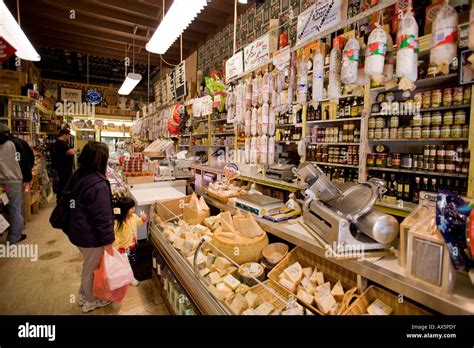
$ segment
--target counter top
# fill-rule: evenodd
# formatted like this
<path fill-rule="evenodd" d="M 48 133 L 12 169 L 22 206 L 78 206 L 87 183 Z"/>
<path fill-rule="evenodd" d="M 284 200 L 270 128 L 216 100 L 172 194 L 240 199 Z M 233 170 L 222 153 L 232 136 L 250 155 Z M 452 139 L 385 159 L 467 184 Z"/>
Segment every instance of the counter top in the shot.
<path fill-rule="evenodd" d="M 156 201 L 161 201 L 185 197 L 185 194 L 176 187 L 183 185 L 175 181 L 173 182 L 163 182 L 152 184 L 143 184 L 129 185 L 128 188 L 131 194 L 136 201 L 139 206 L 143 205 L 147 205 L 151 204 Z M 185 186 L 187 182 L 183 181 Z M 173 186 L 167 183 L 173 183 Z"/>
<path fill-rule="evenodd" d="M 398 260 L 395 256 L 388 256 L 364 258 L 360 260 L 348 260 L 336 259 L 330 255 L 316 239 L 299 224 L 297 220 L 281 223 L 274 223 L 267 220 L 256 218 L 266 231 L 293 244 L 301 247 L 319 256 L 326 258 L 339 265 L 389 289 L 438 312 L 451 315 L 460 314 L 474 314 L 474 293 L 472 285 L 466 277 L 458 276 L 455 287 L 452 293 L 447 293 L 429 286 L 415 279 L 407 277 L 406 270 L 399 265 Z M 235 208 L 208 196 L 204 195 L 205 200 L 210 204 L 222 210 L 235 212 Z"/>

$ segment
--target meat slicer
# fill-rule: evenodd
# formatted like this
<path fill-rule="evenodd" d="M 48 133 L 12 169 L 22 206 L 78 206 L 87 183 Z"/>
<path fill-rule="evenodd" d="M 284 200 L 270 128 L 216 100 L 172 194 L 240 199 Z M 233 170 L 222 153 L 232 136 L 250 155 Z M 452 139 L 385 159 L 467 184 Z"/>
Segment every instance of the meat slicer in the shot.
<path fill-rule="evenodd" d="M 316 238 L 329 245 L 335 253 L 339 254 L 357 251 L 389 249 L 392 241 L 397 237 L 399 229 L 398 221 L 392 216 L 378 211 L 372 208 L 375 203 L 386 191 L 383 180 L 373 179 L 366 182 L 354 185 L 343 191 L 331 182 L 325 175 L 320 168 L 312 164 L 307 164 L 294 171 L 300 180 L 306 183 L 307 188 L 305 192 L 306 197 L 303 208 L 303 219 L 305 224 Z"/>

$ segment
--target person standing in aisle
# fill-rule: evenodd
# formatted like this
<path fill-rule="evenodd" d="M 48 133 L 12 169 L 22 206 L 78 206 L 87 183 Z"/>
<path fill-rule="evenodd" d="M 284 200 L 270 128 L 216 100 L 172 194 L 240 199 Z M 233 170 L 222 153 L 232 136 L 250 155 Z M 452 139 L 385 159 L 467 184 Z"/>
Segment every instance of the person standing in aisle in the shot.
<path fill-rule="evenodd" d="M 65 187 L 69 180 L 72 176 L 73 172 L 75 150 L 71 148 L 69 144 L 70 140 L 70 130 L 66 128 L 59 131 L 59 135 L 56 141 L 53 146 L 52 155 L 52 166 L 56 173 L 55 183 L 53 187 L 57 198 L 58 203 L 63 193 Z"/>
<path fill-rule="evenodd" d="M 80 304 L 84 313 L 109 305 L 111 302 L 102 300 L 96 297 L 93 292 L 93 284 L 94 270 L 98 268 L 105 249 L 111 247 L 115 240 L 114 231 L 114 215 L 112 203 L 112 195 L 109 181 L 105 178 L 109 153 L 108 145 L 98 142 L 90 141 L 83 149 L 78 159 L 79 167 L 67 184 L 64 190 L 63 199 L 68 199 L 70 208 L 70 216 L 67 234 L 71 243 L 78 247 L 84 257 L 84 261 L 81 281 L 79 306 Z"/>
<path fill-rule="evenodd" d="M 11 244 L 15 244 L 27 238 L 23 233 L 24 225 L 25 221 L 22 212 L 24 201 L 23 194 L 23 190 L 28 191 L 31 187 L 32 174 L 31 169 L 31 161 L 28 150 L 22 144 L 18 139 L 11 137 L 9 128 L 4 124 L 0 124 L 0 183 L 7 195 L 9 202 L 6 207 L 9 219 L 10 229 L 8 240 Z"/>

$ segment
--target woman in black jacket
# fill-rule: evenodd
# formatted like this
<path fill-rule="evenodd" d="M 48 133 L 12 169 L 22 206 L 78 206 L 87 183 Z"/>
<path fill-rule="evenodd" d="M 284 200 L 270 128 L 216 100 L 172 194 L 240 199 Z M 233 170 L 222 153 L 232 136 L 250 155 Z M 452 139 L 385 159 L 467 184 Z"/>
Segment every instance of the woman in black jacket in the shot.
<path fill-rule="evenodd" d="M 98 268 L 105 248 L 114 242 L 114 217 L 110 184 L 105 177 L 109 152 L 107 145 L 99 142 L 89 142 L 83 149 L 78 159 L 79 168 L 68 183 L 65 191 L 72 191 L 70 202 L 71 214 L 67 233 L 71 243 L 77 246 L 84 256 L 84 261 L 80 292 L 80 303 L 84 314 L 97 308 L 107 306 L 110 302 L 101 300 L 93 295 L 93 284 L 94 270 Z"/>

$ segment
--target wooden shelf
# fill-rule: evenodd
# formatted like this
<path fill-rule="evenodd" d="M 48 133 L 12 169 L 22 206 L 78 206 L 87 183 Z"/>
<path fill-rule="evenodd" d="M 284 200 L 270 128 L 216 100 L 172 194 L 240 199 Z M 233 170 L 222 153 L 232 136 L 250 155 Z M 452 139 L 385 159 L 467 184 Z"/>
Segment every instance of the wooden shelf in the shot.
<path fill-rule="evenodd" d="M 360 145 L 360 143 L 358 142 L 351 142 L 353 143 L 348 142 L 342 143 L 344 142 L 339 143 L 321 142 L 311 142 L 307 144 L 310 145 L 323 145 L 340 146 L 345 146 Z"/>
<path fill-rule="evenodd" d="M 349 94 L 351 95 L 344 95 L 338 98 L 334 98 L 336 99 L 340 99 L 338 100 L 344 99 L 356 97 L 363 97 L 361 96 L 355 95 Z M 322 99 L 321 102 L 327 102 L 333 99 L 326 98 L 324 99 Z"/>
<path fill-rule="evenodd" d="M 211 136 L 223 136 L 234 135 L 234 132 L 225 132 L 221 133 L 211 133 Z"/>
<path fill-rule="evenodd" d="M 467 141 L 470 139 L 466 138 L 422 138 L 420 139 L 369 139 L 369 142 L 450 142 Z"/>
<path fill-rule="evenodd" d="M 207 131 L 206 133 L 197 133 L 191 135 L 193 136 L 197 136 L 195 137 L 200 136 L 208 136 L 208 135 Z"/>
<path fill-rule="evenodd" d="M 428 112 L 445 111 L 459 109 L 465 109 L 470 108 L 470 104 L 464 104 L 460 105 L 454 105 L 446 107 L 430 108 L 420 109 L 420 112 Z M 380 113 L 371 113 L 370 117 L 381 116 L 389 116 L 387 117 L 396 116 L 413 116 L 412 114 L 408 115 L 396 114 L 386 114 L 382 113 L 378 112 Z M 377 104 L 379 103 L 375 103 L 373 104 Z"/>
<path fill-rule="evenodd" d="M 296 124 L 275 124 L 275 127 L 278 128 L 284 128 L 291 127 L 300 128 L 302 127 L 302 123 L 298 123 Z"/>
<path fill-rule="evenodd" d="M 189 137 L 192 135 L 190 134 L 182 134 L 184 135 L 179 135 L 179 137 Z"/>
<path fill-rule="evenodd" d="M 449 82 L 453 82 L 457 81 L 458 74 L 456 73 L 452 73 L 454 74 L 443 75 L 430 78 L 427 78 L 415 81 L 415 84 L 418 88 L 433 87 L 437 85 L 444 84 Z M 398 91 L 398 84 L 397 87 L 387 90 L 386 91 L 384 86 L 372 88 L 369 90 L 372 92 L 378 93 L 383 92 L 394 91 Z"/>
<path fill-rule="evenodd" d="M 356 165 L 341 164 L 331 163 L 321 162 L 309 161 L 305 161 L 308 163 L 312 163 L 318 165 L 329 166 L 336 167 L 353 168 L 357 169 L 360 167 Z"/>
<path fill-rule="evenodd" d="M 465 174 L 452 173 L 434 172 L 424 171 L 410 170 L 399 168 L 398 169 L 392 168 L 367 167 L 367 171 L 380 171 L 393 172 L 402 173 L 413 174 L 417 174 L 421 176 L 441 176 L 446 177 L 463 178 L 467 178 L 467 175 Z"/>
<path fill-rule="evenodd" d="M 216 119 L 210 121 L 212 122 L 216 122 L 227 121 L 227 118 L 220 118 L 222 119 Z"/>
<path fill-rule="evenodd" d="M 330 123 L 343 122 L 356 121 L 360 121 L 361 119 L 361 117 L 355 117 L 351 118 L 343 118 L 337 119 L 321 120 L 311 121 L 307 121 L 307 124 L 319 124 Z"/>

